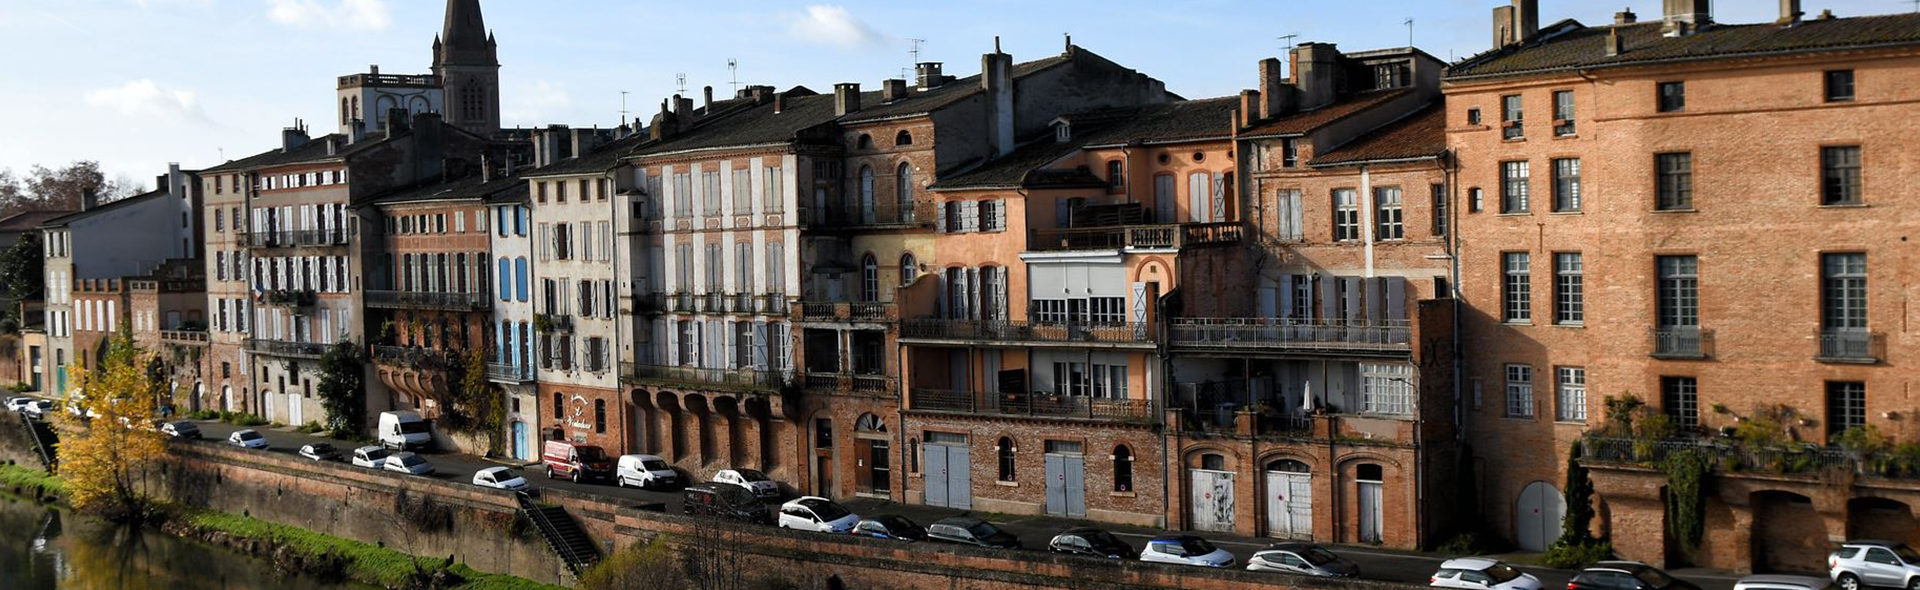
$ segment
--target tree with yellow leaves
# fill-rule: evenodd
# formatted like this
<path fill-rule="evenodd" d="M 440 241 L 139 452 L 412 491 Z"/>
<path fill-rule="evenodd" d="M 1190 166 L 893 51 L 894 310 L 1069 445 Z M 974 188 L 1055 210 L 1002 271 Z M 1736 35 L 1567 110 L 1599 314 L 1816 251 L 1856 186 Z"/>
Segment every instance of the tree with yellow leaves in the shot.
<path fill-rule="evenodd" d="M 75 380 L 79 386 L 70 390 L 61 419 L 69 423 L 58 449 L 59 475 L 64 479 L 74 508 L 117 521 L 143 521 L 154 515 L 154 506 L 147 494 L 145 470 L 165 455 L 165 437 L 153 428 L 162 389 L 143 370 L 148 354 L 135 345 L 125 324 L 109 341 L 106 356 L 95 371 L 78 371 Z"/>

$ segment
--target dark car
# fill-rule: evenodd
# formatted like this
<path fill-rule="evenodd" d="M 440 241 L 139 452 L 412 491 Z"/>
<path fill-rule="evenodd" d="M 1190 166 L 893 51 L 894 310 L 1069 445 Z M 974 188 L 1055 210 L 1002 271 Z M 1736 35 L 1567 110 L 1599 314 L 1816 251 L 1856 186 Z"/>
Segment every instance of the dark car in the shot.
<path fill-rule="evenodd" d="M 1134 559 L 1138 557 L 1137 550 L 1108 532 L 1097 528 L 1083 527 L 1067 530 L 1055 536 L 1048 542 L 1049 552 L 1072 554 L 1111 559 Z"/>
<path fill-rule="evenodd" d="M 969 545 L 978 547 L 1012 549 L 1022 548 L 1021 542 L 1014 536 L 983 520 L 969 517 L 951 517 L 936 522 L 927 529 L 927 538 L 933 541 Z"/>
<path fill-rule="evenodd" d="M 853 534 L 878 538 L 911 541 L 924 541 L 927 537 L 925 529 L 905 517 L 896 515 L 884 515 L 862 519 L 853 528 Z"/>
<path fill-rule="evenodd" d="M 773 512 L 753 494 L 737 486 L 726 484 L 705 483 L 689 486 L 683 490 L 683 501 L 684 513 L 691 516 L 710 516 L 746 522 L 772 525 L 774 521 Z"/>
<path fill-rule="evenodd" d="M 1602 561 L 1579 571 L 1567 584 L 1567 590 L 1701 590 L 1697 585 L 1674 578 L 1661 570 L 1639 562 L 1621 561 Z"/>

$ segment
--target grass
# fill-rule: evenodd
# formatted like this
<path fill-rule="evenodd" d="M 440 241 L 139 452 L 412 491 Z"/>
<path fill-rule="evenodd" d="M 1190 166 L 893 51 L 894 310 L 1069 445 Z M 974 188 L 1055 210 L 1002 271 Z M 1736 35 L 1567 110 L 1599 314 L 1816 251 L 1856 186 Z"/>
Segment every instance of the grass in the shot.
<path fill-rule="evenodd" d="M 370 544 L 331 536 L 299 528 L 267 522 L 249 517 L 209 511 L 193 510 L 180 514 L 176 522 L 196 531 L 218 531 L 237 537 L 290 548 L 306 557 L 314 558 L 336 554 L 344 559 L 346 577 L 358 582 L 384 587 L 403 587 L 415 570 L 413 558 L 404 553 Z M 479 572 L 462 563 L 453 565 L 450 570 L 466 581 L 460 588 L 488 590 L 542 590 L 558 588 L 517 577 Z M 427 558 L 422 563 L 438 564 L 439 558 Z"/>
<path fill-rule="evenodd" d="M 37 498 L 65 498 L 67 494 L 64 482 L 36 467 L 11 464 L 0 464 L 0 486 L 10 490 L 18 490 L 25 495 Z"/>

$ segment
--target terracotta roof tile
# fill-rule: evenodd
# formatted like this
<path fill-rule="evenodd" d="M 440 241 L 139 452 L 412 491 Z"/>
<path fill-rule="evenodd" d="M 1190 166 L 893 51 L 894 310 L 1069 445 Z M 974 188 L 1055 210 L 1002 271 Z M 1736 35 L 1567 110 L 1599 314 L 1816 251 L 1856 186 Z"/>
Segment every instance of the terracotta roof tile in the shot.
<path fill-rule="evenodd" d="M 1757 24 L 1715 25 L 1685 36 L 1667 37 L 1662 34 L 1663 22 L 1655 21 L 1627 25 L 1588 27 L 1569 19 L 1545 28 L 1536 39 L 1523 44 L 1494 50 L 1468 59 L 1449 68 L 1447 80 L 1516 75 L 1564 70 L 1628 66 L 1653 62 L 1686 61 L 1894 45 L 1920 44 L 1920 13 L 1807 20 L 1787 28 L 1773 23 Z M 1619 30 L 1624 51 L 1615 57 L 1606 55 L 1610 28 Z"/>
<path fill-rule="evenodd" d="M 1445 111 L 1443 103 L 1437 101 L 1410 115 L 1385 125 L 1330 151 L 1318 155 L 1309 162 L 1309 166 L 1323 166 L 1387 160 L 1399 160 L 1434 157 L 1444 153 L 1447 148 L 1445 132 Z"/>
<path fill-rule="evenodd" d="M 1239 134 L 1242 138 L 1253 137 L 1295 135 L 1303 134 L 1404 95 L 1413 90 L 1406 88 L 1367 92 L 1350 96 L 1338 102 L 1318 109 L 1290 114 L 1271 121 L 1264 122 Z"/>

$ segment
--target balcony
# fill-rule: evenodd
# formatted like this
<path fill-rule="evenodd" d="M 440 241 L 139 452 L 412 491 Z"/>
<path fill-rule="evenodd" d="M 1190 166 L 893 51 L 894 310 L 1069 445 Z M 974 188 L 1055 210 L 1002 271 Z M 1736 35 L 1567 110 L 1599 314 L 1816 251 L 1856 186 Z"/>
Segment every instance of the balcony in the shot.
<path fill-rule="evenodd" d="M 1667 359 L 1705 359 L 1712 355 L 1713 347 L 1713 332 L 1709 329 L 1704 329 L 1697 326 L 1665 326 L 1656 328 L 1652 331 L 1653 343 L 1653 357 Z"/>
<path fill-rule="evenodd" d="M 330 345 L 321 343 L 297 342 L 249 338 L 244 341 L 244 345 L 247 350 L 254 353 L 271 356 L 316 359 L 320 358 Z"/>
<path fill-rule="evenodd" d="M 1036 252 L 1089 250 L 1166 249 L 1230 245 L 1239 243 L 1244 238 L 1245 226 L 1238 222 L 1170 224 L 1036 230 L 1030 232 L 1027 250 Z"/>
<path fill-rule="evenodd" d="M 1125 399 L 1119 400 L 1032 393 L 1004 393 L 968 392 L 934 389 L 914 388 L 911 392 L 910 409 L 917 411 L 975 415 L 980 416 L 1007 416 L 1078 419 L 1141 423 L 1151 422 L 1154 417 L 1152 401 Z"/>
<path fill-rule="evenodd" d="M 1411 353 L 1412 327 L 1407 320 L 1387 320 L 1379 322 L 1336 320 L 1307 320 L 1283 318 L 1180 318 L 1170 321 L 1168 337 L 1171 347 L 1204 350 L 1310 352 L 1384 354 L 1403 356 Z"/>
<path fill-rule="evenodd" d="M 364 300 L 367 307 L 389 309 L 415 309 L 457 311 L 474 311 L 490 309 L 491 299 L 484 293 L 440 293 L 405 291 L 369 290 L 364 293 Z"/>
<path fill-rule="evenodd" d="M 829 393 L 871 395 L 888 395 L 894 392 L 894 378 L 884 375 L 825 372 L 808 372 L 803 377 L 804 387 L 810 391 Z"/>
<path fill-rule="evenodd" d="M 1828 363 L 1853 364 L 1876 364 L 1885 356 L 1886 337 L 1884 333 L 1850 329 L 1830 329 L 1818 332 L 1814 335 L 1818 342 L 1817 361 Z"/>
<path fill-rule="evenodd" d="M 287 230 L 256 232 L 244 232 L 240 234 L 240 241 L 244 246 L 252 248 L 286 248 L 343 246 L 348 244 L 349 232 L 344 229 L 331 229 L 329 230 Z"/>
<path fill-rule="evenodd" d="M 1769 475 L 1829 476 L 1835 473 L 1920 480 L 1920 468 L 1894 460 L 1892 452 L 1858 452 L 1841 447 L 1799 443 L 1771 444 L 1750 444 L 1735 438 L 1684 438 L 1650 439 L 1614 437 L 1590 434 L 1582 439 L 1583 463 L 1622 464 L 1651 466 L 1660 464 L 1668 455 L 1683 451 L 1690 451 L 1705 455 L 1713 471 L 1725 474 L 1747 473 Z"/>
<path fill-rule="evenodd" d="M 510 384 L 524 384 L 534 381 L 532 365 L 517 366 L 509 363 L 487 363 L 488 378 L 495 383 Z"/>
<path fill-rule="evenodd" d="M 256 296 L 256 301 L 262 305 L 277 307 L 290 307 L 301 308 L 314 306 L 317 302 L 317 292 L 309 290 L 295 290 L 279 289 L 262 292 Z"/>
<path fill-rule="evenodd" d="M 372 360 L 379 365 L 427 371 L 445 370 L 454 360 L 449 353 L 443 351 L 418 347 L 377 345 L 372 347 Z"/>
<path fill-rule="evenodd" d="M 805 322 L 832 322 L 836 323 L 859 322 L 892 322 L 898 320 L 896 304 L 889 302 L 815 302 L 799 302 L 799 320 Z"/>
<path fill-rule="evenodd" d="M 1052 322 L 1037 322 L 1010 320 L 979 320 L 919 318 L 903 320 L 900 335 L 901 340 L 971 342 L 1066 343 L 1100 344 L 1122 347 L 1152 346 L 1158 335 L 1156 327 L 1150 324 L 1123 322 L 1100 323 Z"/>
<path fill-rule="evenodd" d="M 649 382 L 680 386 L 689 385 L 702 385 L 765 390 L 780 390 L 790 384 L 786 372 L 775 370 L 709 368 L 654 365 L 622 362 L 620 366 L 622 382 Z"/>
<path fill-rule="evenodd" d="M 163 344 L 193 346 L 206 346 L 209 342 L 209 337 L 207 332 L 203 330 L 161 330 L 159 334 L 159 339 Z"/>
<path fill-rule="evenodd" d="M 1218 406 L 1209 408 L 1181 408 L 1179 430 L 1186 434 L 1208 436 L 1246 436 L 1291 439 L 1307 439 L 1316 437 L 1315 426 L 1317 422 L 1314 415 L 1295 411 L 1277 412 L 1259 412 L 1245 411 L 1233 406 Z M 1323 427 L 1317 435 L 1323 437 L 1326 431 Z"/>

